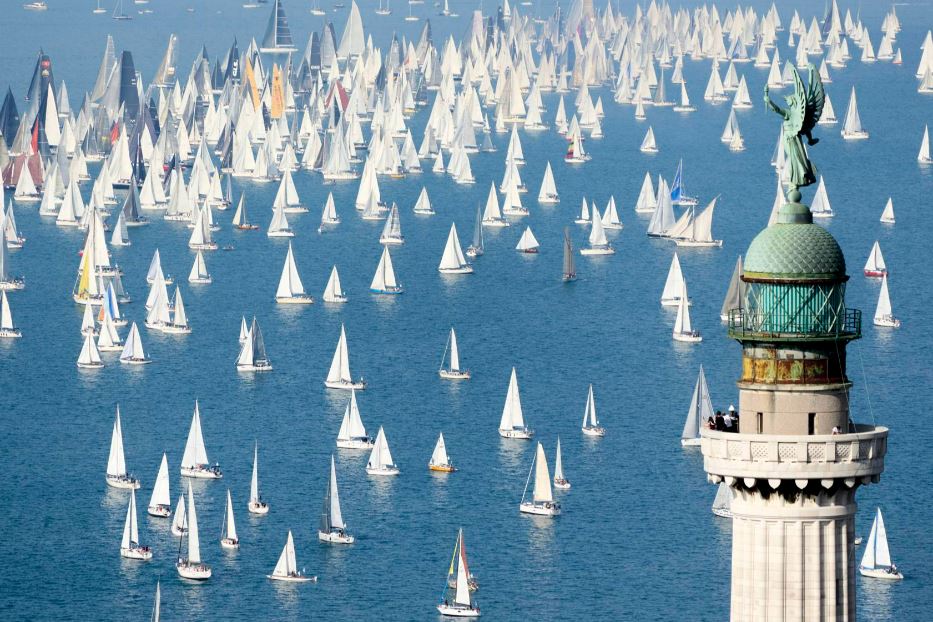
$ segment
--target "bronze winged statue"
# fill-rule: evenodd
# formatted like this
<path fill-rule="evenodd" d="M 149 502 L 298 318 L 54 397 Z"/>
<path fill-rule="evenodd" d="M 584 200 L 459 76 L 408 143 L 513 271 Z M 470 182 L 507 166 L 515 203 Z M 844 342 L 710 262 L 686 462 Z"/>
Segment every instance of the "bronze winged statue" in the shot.
<path fill-rule="evenodd" d="M 795 86 L 795 93 L 784 97 L 788 107 L 783 110 L 770 99 L 768 87 L 766 85 L 764 98 L 766 106 L 783 117 L 783 144 L 785 159 L 784 164 L 788 171 L 787 199 L 797 203 L 800 199 L 799 188 L 810 185 L 816 182 L 815 168 L 809 159 L 801 137 L 807 137 L 807 145 L 814 146 L 819 140 L 812 137 L 812 131 L 821 116 L 825 100 L 825 93 L 819 74 L 813 64 L 808 64 L 808 84 L 806 89 L 796 67 L 793 71 Z"/>

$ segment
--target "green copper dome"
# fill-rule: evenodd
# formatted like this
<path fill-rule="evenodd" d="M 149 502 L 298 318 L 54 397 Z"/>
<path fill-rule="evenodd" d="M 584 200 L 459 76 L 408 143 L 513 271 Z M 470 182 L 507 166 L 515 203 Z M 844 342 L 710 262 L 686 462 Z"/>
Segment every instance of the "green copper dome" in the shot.
<path fill-rule="evenodd" d="M 749 247 L 744 262 L 744 275 L 748 278 L 802 280 L 846 280 L 846 269 L 844 256 L 835 238 L 823 227 L 810 223 L 779 223 L 760 231 Z"/>

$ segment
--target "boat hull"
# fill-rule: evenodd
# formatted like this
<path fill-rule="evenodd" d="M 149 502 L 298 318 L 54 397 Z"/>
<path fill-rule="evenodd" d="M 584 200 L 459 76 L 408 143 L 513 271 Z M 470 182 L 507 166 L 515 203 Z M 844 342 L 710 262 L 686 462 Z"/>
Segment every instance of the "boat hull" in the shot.
<path fill-rule="evenodd" d="M 152 360 L 147 358 L 135 358 L 132 357 L 128 358 L 120 358 L 121 364 L 134 365 L 143 365 L 148 364 L 152 362 Z"/>
<path fill-rule="evenodd" d="M 533 431 L 526 428 L 521 429 L 507 429 L 509 430 L 499 429 L 499 434 L 502 438 L 513 439 L 528 440 L 532 438 L 534 434 Z"/>
<path fill-rule="evenodd" d="M 293 583 L 297 583 L 316 582 L 317 578 L 316 576 L 292 575 L 267 575 L 267 579 L 278 581 Z"/>
<path fill-rule="evenodd" d="M 701 440 L 698 438 L 682 438 L 681 443 L 682 447 L 697 447 L 701 445 Z"/>
<path fill-rule="evenodd" d="M 525 502 L 520 504 L 520 512 L 522 513 L 534 515 L 551 517 L 559 515 L 561 511 L 559 504 L 555 503 L 536 504 L 532 502 Z"/>
<path fill-rule="evenodd" d="M 471 377 L 471 372 L 468 370 L 459 370 L 441 369 L 438 371 L 440 378 L 451 380 L 469 380 Z"/>
<path fill-rule="evenodd" d="M 859 566 L 859 572 L 862 576 L 879 579 L 892 581 L 901 580 L 905 577 L 899 572 L 890 572 L 889 569 L 881 568 L 867 568 Z"/>
<path fill-rule="evenodd" d="M 863 140 L 869 138 L 869 133 L 865 131 L 857 132 L 846 132 L 844 129 L 841 133 L 844 140 Z"/>
<path fill-rule="evenodd" d="M 887 270 L 879 270 L 865 269 L 863 272 L 866 277 L 882 278 L 882 277 L 888 275 Z"/>
<path fill-rule="evenodd" d="M 191 564 L 186 560 L 179 560 L 176 564 L 176 570 L 181 577 L 189 580 L 202 581 L 209 579 L 212 575 L 211 567 L 203 563 Z"/>
<path fill-rule="evenodd" d="M 429 470 L 434 472 L 449 473 L 455 472 L 456 468 L 452 465 L 449 464 L 445 465 L 437 465 L 429 463 Z"/>
<path fill-rule="evenodd" d="M 367 385 L 364 380 L 356 381 L 357 382 L 341 380 L 335 381 L 325 380 L 324 384 L 326 388 L 334 389 L 351 390 L 361 391 L 365 389 Z"/>
<path fill-rule="evenodd" d="M 478 617 L 481 615 L 479 609 L 463 605 L 453 605 L 442 603 L 437 605 L 438 612 L 442 615 L 450 617 Z"/>
<path fill-rule="evenodd" d="M 248 504 L 248 509 L 249 513 L 257 515 L 264 515 L 268 514 L 270 508 L 268 504 L 260 501 L 250 501 Z"/>
<path fill-rule="evenodd" d="M 236 366 L 238 371 L 249 372 L 268 372 L 273 370 L 273 366 L 269 363 L 265 363 L 263 364 L 237 364 Z"/>
<path fill-rule="evenodd" d="M 733 516 L 730 510 L 717 508 L 712 510 L 712 513 L 716 516 L 723 518 L 731 519 Z"/>
<path fill-rule="evenodd" d="M 570 482 L 566 479 L 555 479 L 553 480 L 553 484 L 556 489 L 564 490 L 568 490 L 572 487 Z"/>
<path fill-rule="evenodd" d="M 398 295 L 403 293 L 402 287 L 398 286 L 399 287 L 383 289 L 372 288 L 369 290 L 373 293 L 388 295 Z"/>
<path fill-rule="evenodd" d="M 702 341 L 702 336 L 695 332 L 691 333 L 680 333 L 676 332 L 672 334 L 672 338 L 676 341 L 687 343 L 698 343 Z"/>
<path fill-rule="evenodd" d="M 378 467 L 371 467 L 367 466 L 366 471 L 369 475 L 380 476 L 396 476 L 400 474 L 400 470 L 396 467 L 392 466 Z"/>
<path fill-rule="evenodd" d="M 507 220 L 503 219 L 490 219 L 488 220 L 484 219 L 481 224 L 486 227 L 498 228 L 502 228 L 512 226 Z"/>
<path fill-rule="evenodd" d="M 221 547 L 225 549 L 239 549 L 239 540 L 230 538 L 222 538 L 220 541 Z"/>
<path fill-rule="evenodd" d="M 166 518 L 170 517 L 171 513 L 171 508 L 166 505 L 161 504 L 154 506 L 149 506 L 147 509 L 148 514 L 152 516 Z"/>
<path fill-rule="evenodd" d="M 901 323 L 900 320 L 892 316 L 884 316 L 880 318 L 874 318 L 873 321 L 874 325 L 882 327 L 895 328 L 899 328 Z"/>
<path fill-rule="evenodd" d="M 290 297 L 276 297 L 276 303 L 281 304 L 293 304 L 302 305 L 313 304 L 314 300 L 312 296 L 308 295 L 294 295 Z"/>
<path fill-rule="evenodd" d="M 318 534 L 319 541 L 334 544 L 351 544 L 355 542 L 355 537 L 344 532 L 335 531 L 329 532 L 325 532 L 319 531 Z"/>
<path fill-rule="evenodd" d="M 290 238 L 295 236 L 294 232 L 290 230 L 283 230 L 281 231 L 271 231 L 267 232 L 267 237 L 275 237 Z"/>
<path fill-rule="evenodd" d="M 584 435 L 594 437 L 604 437 L 606 433 L 605 429 L 599 426 L 590 426 L 588 427 L 583 427 L 581 428 Z"/>
<path fill-rule="evenodd" d="M 121 548 L 120 551 L 121 557 L 139 561 L 148 561 L 152 559 L 153 555 L 152 550 L 146 546 L 132 546 L 128 548 Z"/>
<path fill-rule="evenodd" d="M 137 490 L 140 488 L 140 484 L 139 480 L 126 475 L 116 476 L 106 475 L 106 482 L 108 486 L 118 489 Z"/>
<path fill-rule="evenodd" d="M 98 369 L 104 366 L 102 362 L 94 363 L 84 363 L 78 362 L 77 367 L 84 369 Z"/>
<path fill-rule="evenodd" d="M 192 467 L 181 467 L 180 472 L 182 476 L 198 479 L 218 479 L 222 478 L 222 473 L 218 466 L 200 465 Z"/>
<path fill-rule="evenodd" d="M 684 240 L 676 239 L 675 244 L 680 247 L 722 247 L 722 240 L 704 241 Z"/>
<path fill-rule="evenodd" d="M 580 254 L 584 256 L 588 256 L 609 255 L 615 254 L 615 250 L 610 247 L 601 248 L 597 247 L 592 247 L 588 248 L 584 248 L 580 249 Z"/>
<path fill-rule="evenodd" d="M 375 443 L 374 439 L 366 438 L 364 439 L 353 439 L 345 440 L 337 439 L 336 444 L 337 448 L 344 449 L 366 450 L 371 449 Z"/>
<path fill-rule="evenodd" d="M 466 265 L 461 267 L 451 268 L 439 268 L 438 271 L 443 274 L 473 274 L 474 270 L 472 266 Z"/>
<path fill-rule="evenodd" d="M 196 284 L 205 285 L 212 284 L 212 278 L 209 276 L 205 277 L 200 277 L 193 279 L 189 278 L 188 281 L 191 284 Z"/>
<path fill-rule="evenodd" d="M 326 303 L 343 304 L 348 302 L 348 298 L 345 296 L 324 296 L 322 300 Z"/>

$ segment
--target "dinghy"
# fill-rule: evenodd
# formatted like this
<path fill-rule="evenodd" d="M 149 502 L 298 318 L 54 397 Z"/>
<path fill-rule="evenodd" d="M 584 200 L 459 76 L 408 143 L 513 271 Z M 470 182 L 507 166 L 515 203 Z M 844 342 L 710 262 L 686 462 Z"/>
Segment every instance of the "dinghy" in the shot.
<path fill-rule="evenodd" d="M 251 480 L 250 496 L 248 504 L 248 510 L 251 514 L 264 515 L 269 512 L 269 505 L 262 500 L 259 489 L 258 474 L 258 441 L 254 446 L 254 457 Z"/>
<path fill-rule="evenodd" d="M 284 548 L 272 573 L 266 577 L 273 580 L 296 583 L 315 582 L 318 577 L 305 575 L 303 571 L 299 571 L 297 567 L 295 547 L 292 532 L 289 530 Z"/>
<path fill-rule="evenodd" d="M 387 246 L 384 246 L 377 268 L 370 286 L 370 291 L 374 293 L 394 295 L 403 293 L 403 289 L 400 283 L 398 283 L 389 251 Z"/>
<path fill-rule="evenodd" d="M 891 558 L 885 527 L 880 509 L 878 507 L 865 550 L 859 565 L 859 573 L 866 577 L 887 580 L 900 580 L 904 578 L 897 568 Z"/>
<path fill-rule="evenodd" d="M 846 140 L 858 140 L 869 138 L 869 133 L 862 128 L 859 112 L 858 112 L 856 95 L 854 85 L 851 90 L 850 98 L 846 114 L 844 126 L 841 132 L 842 137 Z"/>
<path fill-rule="evenodd" d="M 499 426 L 499 435 L 504 438 L 517 439 L 531 439 L 534 432 L 526 426 L 523 414 L 516 371 L 513 366 L 511 373 L 507 394 Z"/>
<path fill-rule="evenodd" d="M 218 464 L 211 465 L 207 455 L 202 433 L 198 401 L 196 400 L 193 416 L 180 468 L 181 476 L 205 479 L 218 479 L 222 477 L 222 473 Z"/>
<path fill-rule="evenodd" d="M 555 469 L 553 483 L 555 488 L 561 490 L 567 490 L 571 488 L 571 485 L 569 481 L 565 476 L 563 471 L 560 439 L 558 435 L 557 442 L 555 464 Z"/>
<path fill-rule="evenodd" d="M 375 443 L 374 439 L 368 437 L 362 420 L 355 395 L 355 390 L 351 389 L 351 394 L 346 407 L 338 434 L 336 444 L 338 448 L 345 449 L 369 449 L 373 447 Z"/>
<path fill-rule="evenodd" d="M 458 539 L 454 554 L 456 561 L 456 578 L 452 588 L 450 579 L 454 571 L 454 562 L 452 558 L 444 590 L 443 601 L 435 607 L 441 615 L 452 617 L 480 617 L 480 611 L 471 594 L 469 569 L 467 563 L 465 548 L 462 545 L 462 528 L 458 533 Z"/>
<path fill-rule="evenodd" d="M 224 513 L 223 525 L 220 542 L 222 548 L 229 549 L 234 549 L 239 548 L 239 540 L 236 528 L 233 507 L 231 492 L 227 488 L 226 503 Z"/>
<path fill-rule="evenodd" d="M 880 248 L 879 242 L 875 240 L 863 270 L 865 276 L 870 277 L 882 277 L 888 274 L 885 261 Z"/>
<path fill-rule="evenodd" d="M 120 362 L 124 364 L 137 365 L 141 365 L 151 363 L 151 359 L 147 356 L 143 348 L 140 334 L 136 323 L 133 321 L 120 357 Z"/>
<path fill-rule="evenodd" d="M 438 269 L 443 274 L 472 274 L 474 271 L 472 266 L 467 261 L 462 250 L 455 223 L 452 223 L 449 232 L 445 247 Z"/>
<path fill-rule="evenodd" d="M 354 536 L 348 533 L 346 524 L 343 520 L 339 497 L 334 458 L 332 454 L 330 475 L 324 497 L 320 524 L 318 532 L 318 537 L 321 542 L 337 544 L 352 544 L 355 540 Z"/>
<path fill-rule="evenodd" d="M 371 475 L 384 476 L 394 476 L 399 475 L 400 471 L 393 461 L 383 428 L 381 425 L 367 463 L 366 472 Z"/>
<path fill-rule="evenodd" d="M 198 250 L 195 257 L 188 279 L 189 283 L 196 284 L 212 284 L 212 278 L 207 269 L 206 263 L 202 251 Z"/>
<path fill-rule="evenodd" d="M 700 446 L 700 431 L 714 415 L 712 404 L 703 367 L 701 366 L 682 433 L 681 442 L 682 447 Z"/>
<path fill-rule="evenodd" d="M 250 223 L 248 219 L 245 198 L 245 192 L 242 192 L 236 209 L 234 215 L 232 223 L 235 229 L 240 230 L 258 230 L 260 226 Z"/>
<path fill-rule="evenodd" d="M 550 476 L 543 445 L 538 441 L 535 455 L 531 467 L 520 504 L 520 513 L 552 517 L 559 515 L 561 511 L 561 504 L 554 501 Z M 534 479 L 532 498 L 526 502 L 527 489 L 533 475 Z"/>
<path fill-rule="evenodd" d="M 441 365 L 438 371 L 439 375 L 442 379 L 455 380 L 467 380 L 471 378 L 471 371 L 460 368 L 459 353 L 457 340 L 455 330 L 451 328 L 442 358 Z M 445 364 L 448 360 L 449 353 L 449 364 L 445 366 Z"/>
<path fill-rule="evenodd" d="M 236 364 L 237 371 L 258 372 L 265 372 L 272 371 L 273 367 L 270 360 L 267 355 L 261 330 L 255 317 L 254 317 L 246 340 L 242 343 Z"/>
<path fill-rule="evenodd" d="M 85 336 L 84 343 L 77 362 L 78 367 L 84 369 L 99 369 L 104 366 L 99 351 L 95 342 L 93 334 L 89 333 Z"/>
<path fill-rule="evenodd" d="M 674 340 L 682 342 L 693 343 L 698 343 L 702 341 L 702 337 L 698 331 L 692 328 L 689 311 L 688 296 L 686 282 L 683 280 L 681 298 L 678 305 L 678 310 L 672 335 Z"/>
<path fill-rule="evenodd" d="M 291 242 L 289 241 L 287 252 L 276 294 L 276 303 L 283 304 L 312 304 L 314 301 L 313 297 L 305 292 L 295 261 Z"/>
<path fill-rule="evenodd" d="M 166 453 L 163 453 L 161 462 L 147 510 L 149 515 L 164 518 L 169 517 L 171 513 L 170 481 Z"/>
<path fill-rule="evenodd" d="M 181 577 L 186 579 L 200 581 L 209 579 L 212 574 L 212 568 L 201 560 L 200 551 L 198 523 L 191 482 L 188 482 L 187 529 L 181 537 L 179 545 L 179 556 L 176 563 L 176 570 Z M 186 555 L 182 555 L 182 543 L 187 537 L 187 546 Z"/>
<path fill-rule="evenodd" d="M 456 471 L 447 453 L 445 442 L 442 431 L 439 435 L 428 466 L 430 471 L 449 473 Z"/>
<path fill-rule="evenodd" d="M 322 297 L 324 303 L 345 303 L 349 300 L 342 288 L 336 266 L 335 264 L 332 269 Z"/>
<path fill-rule="evenodd" d="M 466 250 L 465 254 L 470 257 L 475 258 L 483 255 L 485 251 L 484 246 L 484 238 L 482 218 L 482 213 L 478 205 L 477 208 L 474 228 L 472 244 Z"/>
<path fill-rule="evenodd" d="M 882 282 L 873 322 L 877 326 L 893 328 L 900 328 L 900 320 L 893 315 L 888 289 L 887 279 L 887 275 L 882 276 Z"/>
<path fill-rule="evenodd" d="M 887 224 L 895 224 L 895 217 L 894 213 L 893 202 L 891 198 L 889 197 L 880 218 L 880 222 Z"/>
<path fill-rule="evenodd" d="M 724 518 L 732 518 L 731 506 L 732 496 L 731 490 L 725 482 L 721 482 L 718 487 L 716 495 L 713 502 L 711 510 L 714 515 Z"/>
<path fill-rule="evenodd" d="M 594 205 L 591 211 L 591 228 L 588 240 L 590 246 L 580 249 L 581 255 L 611 255 L 615 253 L 606 236 L 601 217 L 598 210 Z"/>
<path fill-rule="evenodd" d="M 106 474 L 106 484 L 114 488 L 135 490 L 140 488 L 140 481 L 128 473 L 126 467 L 119 406 L 118 404 L 114 422 Z"/>
<path fill-rule="evenodd" d="M 338 342 L 327 377 L 325 381 L 325 387 L 333 389 L 362 390 L 366 388 L 366 382 L 361 378 L 354 382 L 350 372 L 348 348 L 344 325 L 341 323 L 341 330 Z"/>
<path fill-rule="evenodd" d="M 571 282 L 576 280 L 575 257 L 574 259 L 573 247 L 571 242 L 568 228 L 564 227 L 563 253 L 562 276 L 562 282 Z"/>
<path fill-rule="evenodd" d="M 139 538 L 135 489 L 132 489 L 124 527 L 120 550 L 121 557 L 141 561 L 150 561 L 153 555 L 151 547 L 139 544 Z"/>
<path fill-rule="evenodd" d="M 584 435 L 594 437 L 601 437 L 605 436 L 606 432 L 605 428 L 600 425 L 596 412 L 595 401 L 592 382 L 588 389 L 588 393 L 582 425 L 581 429 Z"/>

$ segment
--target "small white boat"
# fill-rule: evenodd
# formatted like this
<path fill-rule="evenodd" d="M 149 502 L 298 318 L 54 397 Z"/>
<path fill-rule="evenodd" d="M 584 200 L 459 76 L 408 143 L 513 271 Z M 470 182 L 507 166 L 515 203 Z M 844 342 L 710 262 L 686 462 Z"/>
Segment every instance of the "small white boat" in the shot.
<path fill-rule="evenodd" d="M 251 514 L 264 515 L 269 512 L 269 505 L 262 500 L 259 489 L 258 474 L 258 441 L 254 446 L 254 457 L 251 480 L 250 496 L 248 504 L 248 510 Z"/>
<path fill-rule="evenodd" d="M 273 217 L 268 228 L 267 233 L 267 237 L 294 237 L 294 231 L 291 229 L 286 217 L 284 207 L 280 205 L 273 210 Z"/>
<path fill-rule="evenodd" d="M 731 490 L 725 482 L 721 482 L 718 487 L 716 495 L 713 502 L 711 510 L 714 515 L 724 518 L 732 518 L 731 506 L 732 496 Z"/>
<path fill-rule="evenodd" d="M 703 367 L 701 366 L 682 433 L 681 444 L 684 447 L 700 446 L 700 431 L 714 414 Z"/>
<path fill-rule="evenodd" d="M 580 254 L 584 256 L 593 255 L 613 255 L 615 251 L 609 242 L 607 238 L 599 211 L 594 204 L 591 210 L 591 228 L 588 240 L 590 246 L 580 249 Z"/>
<path fill-rule="evenodd" d="M 183 492 L 179 497 L 176 507 L 171 528 L 171 533 L 176 536 L 181 536 L 186 533 L 188 528 L 187 523 L 186 510 L 185 495 Z"/>
<path fill-rule="evenodd" d="M 653 130 L 653 129 L 650 125 L 640 147 L 640 151 L 644 153 L 655 154 L 659 152 Z"/>
<path fill-rule="evenodd" d="M 315 582 L 318 577 L 305 575 L 303 571 L 299 571 L 297 567 L 295 547 L 292 533 L 289 529 L 286 543 L 275 567 L 272 573 L 266 577 L 273 580 L 296 583 Z"/>
<path fill-rule="evenodd" d="M 674 340 L 689 343 L 698 343 L 702 341 L 702 337 L 698 331 L 692 328 L 690 317 L 686 281 L 682 282 L 683 291 L 678 306 L 678 310 L 672 335 Z"/>
<path fill-rule="evenodd" d="M 365 428 L 361 418 L 360 413 L 355 395 L 355 390 L 351 389 L 351 394 L 346 407 L 338 434 L 336 442 L 337 447 L 343 449 L 369 449 L 373 447 L 375 443 L 374 439 L 367 436 Z"/>
<path fill-rule="evenodd" d="M 920 148 L 917 159 L 920 164 L 929 164 L 933 163 L 933 157 L 931 157 L 930 142 L 928 125 L 925 125 Z"/>
<path fill-rule="evenodd" d="M 399 475 L 400 471 L 394 462 L 389 448 L 383 428 L 380 426 L 377 436 L 366 467 L 366 472 L 371 475 L 386 476 L 394 476 Z"/>
<path fill-rule="evenodd" d="M 559 515 L 561 511 L 561 504 L 554 501 L 550 476 L 543 445 L 539 442 L 537 446 L 520 504 L 520 512 L 535 515 L 551 517 Z M 534 479 L 532 498 L 526 502 L 527 489 L 533 475 Z"/>
<path fill-rule="evenodd" d="M 188 279 L 189 283 L 196 284 L 212 284 L 212 278 L 207 268 L 202 250 L 198 250 L 195 257 Z"/>
<path fill-rule="evenodd" d="M 124 527 L 120 550 L 121 557 L 134 560 L 147 561 L 151 560 L 153 555 L 151 547 L 139 544 L 139 538 L 136 503 L 135 489 L 131 489 L 131 494 Z"/>
<path fill-rule="evenodd" d="M 512 225 L 503 215 L 499 205 L 498 196 L 496 192 L 495 184 L 493 183 L 487 196 L 487 200 L 483 214 L 482 221 L 483 226 L 498 228 L 508 227 Z"/>
<path fill-rule="evenodd" d="M 159 517 L 166 518 L 171 515 L 170 481 L 166 454 L 164 452 L 147 509 L 149 515 Z"/>
<path fill-rule="evenodd" d="M 393 203 L 387 219 L 379 239 L 380 244 L 387 245 L 400 245 L 404 244 L 404 237 L 401 231 L 400 215 L 397 205 Z"/>
<path fill-rule="evenodd" d="M 341 323 L 341 331 L 329 371 L 324 383 L 325 387 L 333 389 L 362 390 L 366 389 L 366 382 L 361 378 L 355 381 L 353 380 L 350 372 L 348 348 L 344 325 Z"/>
<path fill-rule="evenodd" d="M 662 306 L 679 306 L 681 297 L 684 290 L 683 286 L 684 278 L 677 253 L 674 252 L 660 300 Z"/>
<path fill-rule="evenodd" d="M 879 221 L 886 224 L 895 224 L 895 217 L 892 199 L 889 196 Z"/>
<path fill-rule="evenodd" d="M 120 357 L 120 362 L 124 364 L 137 365 L 144 365 L 152 362 L 145 352 L 142 343 L 140 334 L 136 323 L 133 321 Z"/>
<path fill-rule="evenodd" d="M 218 249 L 218 244 L 212 239 L 211 217 L 209 213 L 211 208 L 206 202 L 198 211 L 188 245 L 190 249 L 201 251 L 206 250 L 210 251 Z"/>
<path fill-rule="evenodd" d="M 459 238 L 457 233 L 456 224 L 452 223 L 449 232 L 445 247 L 438 269 L 443 274 L 472 274 L 474 271 L 472 265 L 468 263 L 464 255 Z"/>
<path fill-rule="evenodd" d="M 590 210 L 586 197 L 583 197 L 581 206 L 581 210 L 579 216 L 573 221 L 577 224 L 586 225 L 591 223 Z"/>
<path fill-rule="evenodd" d="M 375 293 L 395 295 L 403 293 L 403 289 L 401 285 L 397 280 L 388 246 L 384 246 L 378 265 L 370 286 L 370 291 Z"/>
<path fill-rule="evenodd" d="M 435 215 L 436 213 L 431 204 L 426 188 L 423 187 L 413 209 L 415 214 L 424 215 Z"/>
<path fill-rule="evenodd" d="M 445 616 L 454 617 L 480 617 L 480 610 L 473 598 L 471 592 L 469 567 L 467 563 L 465 547 L 462 546 L 462 528 L 458 533 L 457 545 L 455 547 L 454 555 L 456 559 L 456 578 L 451 587 L 451 576 L 454 571 L 454 560 L 451 560 L 451 564 L 445 584 L 443 601 L 436 606 L 439 613 Z"/>
<path fill-rule="evenodd" d="M 571 488 L 571 484 L 564 474 L 563 469 L 561 447 L 559 435 L 558 437 L 556 449 L 555 468 L 553 482 L 555 488 L 561 490 L 567 490 Z"/>
<path fill-rule="evenodd" d="M 484 236 L 482 220 L 482 213 L 478 205 L 477 208 L 474 226 L 473 239 L 471 244 L 467 249 L 465 253 L 468 257 L 475 258 L 481 256 L 485 253 Z"/>
<path fill-rule="evenodd" d="M 196 400 L 193 416 L 180 468 L 181 476 L 205 479 L 219 479 L 223 476 L 218 464 L 210 465 L 202 433 L 198 400 Z"/>
<path fill-rule="evenodd" d="M 272 371 L 273 367 L 270 360 L 267 355 L 261 330 L 255 317 L 254 316 L 246 339 L 242 344 L 236 363 L 236 367 L 238 371 L 252 372 L 265 372 Z"/>
<path fill-rule="evenodd" d="M 451 328 L 442 358 L 441 365 L 438 371 L 440 377 L 444 379 L 453 380 L 467 380 L 471 378 L 471 371 L 460 368 L 458 345 L 455 330 Z M 449 352 L 449 364 L 445 367 L 445 363 L 448 359 Z"/>
<path fill-rule="evenodd" d="M 208 580 L 212 575 L 212 568 L 201 560 L 200 551 L 198 523 L 191 482 L 188 482 L 187 529 L 181 536 L 182 540 L 187 539 L 187 548 L 185 557 L 180 553 L 176 563 L 176 570 L 182 578 L 199 581 Z M 180 542 L 179 551 L 182 547 Z"/>
<path fill-rule="evenodd" d="M 893 315 L 888 288 L 887 275 L 882 276 L 882 282 L 873 322 L 877 326 L 893 328 L 900 328 L 901 321 Z"/>
<path fill-rule="evenodd" d="M 330 475 L 324 497 L 320 524 L 318 532 L 319 541 L 335 544 L 352 544 L 355 540 L 354 536 L 348 533 L 346 524 L 342 516 L 336 475 L 335 462 L 332 454 Z"/>
<path fill-rule="evenodd" d="M 10 306 L 7 295 L 5 290 L 0 290 L 0 338 L 20 338 L 22 335 L 21 331 L 14 324 Z"/>
<path fill-rule="evenodd" d="M 126 467 L 119 404 L 116 410 L 116 416 L 114 421 L 106 474 L 106 484 L 114 488 L 135 490 L 140 488 L 140 481 L 128 473 Z"/>
<path fill-rule="evenodd" d="M 234 215 L 232 223 L 235 229 L 240 230 L 258 230 L 259 226 L 249 222 L 247 214 L 247 210 L 245 200 L 245 192 L 242 192 L 236 209 Z"/>
<path fill-rule="evenodd" d="M 292 246 L 289 240 L 288 249 L 276 294 L 276 302 L 280 304 L 311 304 L 315 301 L 312 296 L 306 293 L 301 280 L 294 257 Z"/>
<path fill-rule="evenodd" d="M 900 580 L 905 577 L 899 571 L 891 558 L 884 522 L 880 509 L 878 507 L 864 553 L 859 566 L 859 573 L 863 576 L 886 580 Z"/>
<path fill-rule="evenodd" d="M 528 254 L 537 254 L 539 251 L 539 244 L 530 227 L 531 226 L 527 226 L 516 246 L 517 251 Z"/>
<path fill-rule="evenodd" d="M 326 225 L 338 225 L 341 221 L 337 213 L 333 193 L 329 192 L 324 206 L 322 211 L 321 224 L 322 229 Z"/>
<path fill-rule="evenodd" d="M 601 220 L 604 229 L 622 230 L 623 226 L 620 217 L 619 217 L 614 196 L 611 196 L 604 211 Z"/>
<path fill-rule="evenodd" d="M 596 413 L 595 401 L 592 382 L 588 387 L 588 392 L 583 421 L 581 428 L 584 435 L 594 437 L 601 437 L 605 436 L 606 432 L 605 428 L 601 426 Z"/>
<path fill-rule="evenodd" d="M 231 492 L 227 488 L 226 503 L 223 524 L 220 542 L 222 548 L 231 549 L 239 548 L 239 540 L 236 528 L 233 507 Z"/>
<path fill-rule="evenodd" d="M 499 426 L 499 435 L 504 438 L 517 439 L 531 439 L 534 434 L 533 430 L 529 429 L 525 423 L 524 419 L 515 367 L 512 367 L 507 394 Z"/>
<path fill-rule="evenodd" d="M 322 296 L 322 300 L 326 303 L 345 303 L 349 300 L 341 285 L 340 280 L 336 265 L 333 265 L 332 269 Z"/>
<path fill-rule="evenodd" d="M 78 367 L 84 369 L 99 369 L 104 366 L 93 334 L 89 333 L 85 335 L 84 343 L 77 362 Z"/>
<path fill-rule="evenodd" d="M 440 433 L 428 465 L 430 471 L 449 473 L 456 471 L 456 469 L 452 463 L 447 452 L 443 432 Z"/>
<path fill-rule="evenodd" d="M 873 245 L 863 270 L 865 276 L 870 277 L 885 277 L 888 273 L 885 261 L 881 251 L 879 242 L 876 240 Z"/>
<path fill-rule="evenodd" d="M 554 177 L 550 162 L 547 162 L 545 171 L 538 197 L 538 202 L 544 204 L 556 204 L 560 202 L 559 194 L 558 194 Z"/>
<path fill-rule="evenodd" d="M 854 85 L 851 90 L 850 98 L 846 114 L 844 126 L 841 131 L 842 137 L 846 140 L 860 140 L 869 138 L 869 134 L 862 126 L 858 109 L 856 95 Z"/>

